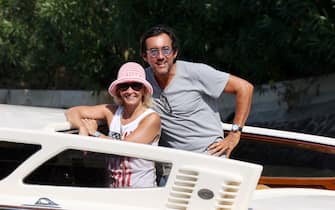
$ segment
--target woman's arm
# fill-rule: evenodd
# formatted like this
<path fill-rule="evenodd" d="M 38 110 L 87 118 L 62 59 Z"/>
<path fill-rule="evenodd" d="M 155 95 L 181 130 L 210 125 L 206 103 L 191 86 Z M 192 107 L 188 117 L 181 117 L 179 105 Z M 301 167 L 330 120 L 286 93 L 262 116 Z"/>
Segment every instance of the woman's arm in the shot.
<path fill-rule="evenodd" d="M 100 105 L 92 106 L 79 106 L 73 107 L 65 111 L 65 115 L 72 128 L 78 128 L 81 135 L 89 135 L 88 131 L 83 121 L 85 119 L 103 120 L 107 120 L 108 123 L 110 118 L 112 118 L 112 113 L 110 105 L 104 104 Z"/>
<path fill-rule="evenodd" d="M 160 137 L 161 125 L 160 117 L 158 113 L 152 113 L 147 116 L 140 122 L 138 126 L 132 133 L 125 137 L 125 141 L 135 142 L 139 143 L 148 144 L 152 142 Z"/>

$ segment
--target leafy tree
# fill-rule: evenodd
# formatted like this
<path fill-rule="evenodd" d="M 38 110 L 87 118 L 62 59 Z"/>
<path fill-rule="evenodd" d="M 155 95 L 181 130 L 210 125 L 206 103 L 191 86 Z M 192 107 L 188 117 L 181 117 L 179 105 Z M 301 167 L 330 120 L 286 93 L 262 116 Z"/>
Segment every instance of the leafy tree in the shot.
<path fill-rule="evenodd" d="M 114 78 L 120 65 L 127 60 L 142 62 L 139 52 L 139 37 L 149 27 L 156 24 L 167 24 L 175 29 L 180 40 L 180 58 L 197 62 L 205 62 L 218 68 L 246 78 L 255 84 L 270 83 L 277 81 L 312 76 L 334 72 L 335 58 L 335 7 L 332 0 L 292 0 L 288 1 L 276 0 L 251 0 L 245 1 L 223 0 L 168 0 L 150 0 L 144 1 L 138 0 L 0 0 L 0 87 L 11 88 L 70 89 L 105 89 Z"/>

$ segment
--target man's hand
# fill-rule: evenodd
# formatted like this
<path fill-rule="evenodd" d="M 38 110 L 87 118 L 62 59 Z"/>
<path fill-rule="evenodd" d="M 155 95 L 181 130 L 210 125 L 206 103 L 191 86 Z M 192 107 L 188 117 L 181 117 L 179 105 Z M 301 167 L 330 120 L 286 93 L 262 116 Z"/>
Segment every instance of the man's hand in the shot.
<path fill-rule="evenodd" d="M 219 156 L 226 155 L 227 158 L 229 158 L 233 150 L 237 145 L 240 139 L 241 132 L 230 132 L 229 133 L 223 140 L 219 140 L 208 146 L 208 152 L 210 155 Z"/>

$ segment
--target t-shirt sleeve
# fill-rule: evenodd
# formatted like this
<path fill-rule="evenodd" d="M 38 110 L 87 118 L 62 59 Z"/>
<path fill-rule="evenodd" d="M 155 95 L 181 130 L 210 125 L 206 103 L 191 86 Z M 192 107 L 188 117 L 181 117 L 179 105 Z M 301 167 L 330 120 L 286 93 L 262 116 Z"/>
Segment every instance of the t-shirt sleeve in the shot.
<path fill-rule="evenodd" d="M 210 66 L 205 64 L 194 64 L 192 68 L 188 70 L 193 71 L 191 72 L 193 73 L 189 74 L 194 76 L 193 83 L 205 94 L 212 97 L 217 98 L 221 95 L 227 83 L 229 78 L 229 74 L 228 73 L 217 70 Z"/>

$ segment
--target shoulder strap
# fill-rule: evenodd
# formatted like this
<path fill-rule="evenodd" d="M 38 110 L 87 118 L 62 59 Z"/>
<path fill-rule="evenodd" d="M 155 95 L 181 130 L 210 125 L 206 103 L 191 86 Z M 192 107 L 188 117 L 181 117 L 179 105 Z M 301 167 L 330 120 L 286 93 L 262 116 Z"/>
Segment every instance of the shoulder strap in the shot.
<path fill-rule="evenodd" d="M 119 106 L 118 107 L 113 117 L 112 121 L 110 125 L 109 132 L 109 136 L 110 136 L 115 139 L 121 140 L 121 116 L 123 109 L 123 107 Z"/>

